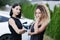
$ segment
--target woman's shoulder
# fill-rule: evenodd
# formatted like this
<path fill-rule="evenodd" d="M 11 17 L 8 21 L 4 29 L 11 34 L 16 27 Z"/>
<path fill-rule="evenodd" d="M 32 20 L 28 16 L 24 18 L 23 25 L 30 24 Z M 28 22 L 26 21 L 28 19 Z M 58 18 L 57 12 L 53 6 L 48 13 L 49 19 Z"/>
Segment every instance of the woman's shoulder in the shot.
<path fill-rule="evenodd" d="M 14 22 L 13 18 L 9 18 L 8 22 Z"/>

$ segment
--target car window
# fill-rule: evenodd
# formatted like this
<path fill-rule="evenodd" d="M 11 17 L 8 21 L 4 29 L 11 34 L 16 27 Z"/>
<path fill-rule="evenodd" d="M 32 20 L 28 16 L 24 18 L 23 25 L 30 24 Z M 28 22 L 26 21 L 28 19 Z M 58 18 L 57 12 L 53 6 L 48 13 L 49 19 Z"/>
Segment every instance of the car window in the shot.
<path fill-rule="evenodd" d="M 9 20 L 9 18 L 2 16 L 0 16 L 0 22 L 5 22 Z"/>

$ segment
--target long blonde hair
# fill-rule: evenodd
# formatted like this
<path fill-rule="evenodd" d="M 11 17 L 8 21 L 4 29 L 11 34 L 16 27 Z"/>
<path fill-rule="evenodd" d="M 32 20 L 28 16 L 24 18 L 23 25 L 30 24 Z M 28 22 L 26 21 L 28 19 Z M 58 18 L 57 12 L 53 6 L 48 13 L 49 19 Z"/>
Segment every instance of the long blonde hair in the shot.
<path fill-rule="evenodd" d="M 50 19 L 50 13 L 47 6 L 45 5 L 37 5 L 36 9 L 40 9 L 42 15 L 40 19 L 40 21 L 44 21 L 43 20 L 45 21 L 43 22 L 48 21 L 49 23 Z M 36 21 L 35 13 L 34 11 L 34 16 Z"/>

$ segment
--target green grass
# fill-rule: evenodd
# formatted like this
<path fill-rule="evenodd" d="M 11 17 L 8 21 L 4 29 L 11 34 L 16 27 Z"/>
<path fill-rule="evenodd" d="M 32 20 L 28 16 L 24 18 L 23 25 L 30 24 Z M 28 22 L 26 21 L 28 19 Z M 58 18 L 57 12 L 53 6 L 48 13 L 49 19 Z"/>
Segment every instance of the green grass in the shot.
<path fill-rule="evenodd" d="M 43 40 L 55 40 L 49 36 L 45 34 Z"/>

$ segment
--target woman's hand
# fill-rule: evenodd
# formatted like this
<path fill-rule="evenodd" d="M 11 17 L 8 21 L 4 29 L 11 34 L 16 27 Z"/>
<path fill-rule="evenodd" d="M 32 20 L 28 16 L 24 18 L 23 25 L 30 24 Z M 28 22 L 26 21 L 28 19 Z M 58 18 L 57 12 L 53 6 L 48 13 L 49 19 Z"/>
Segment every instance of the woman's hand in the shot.
<path fill-rule="evenodd" d="M 39 24 L 40 20 L 39 16 L 38 19 L 37 17 L 35 23 Z"/>
<path fill-rule="evenodd" d="M 31 35 L 29 36 L 33 35 L 30 31 L 28 34 L 29 35 Z"/>
<path fill-rule="evenodd" d="M 26 32 L 26 30 L 25 29 L 21 29 L 22 34 Z"/>

